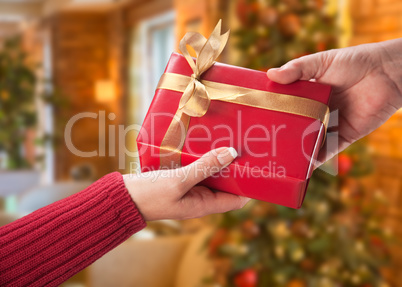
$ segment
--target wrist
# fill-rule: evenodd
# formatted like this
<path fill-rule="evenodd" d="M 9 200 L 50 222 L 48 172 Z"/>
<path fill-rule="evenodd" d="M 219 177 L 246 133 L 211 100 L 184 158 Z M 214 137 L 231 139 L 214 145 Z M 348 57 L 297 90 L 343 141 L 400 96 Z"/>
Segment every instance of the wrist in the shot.
<path fill-rule="evenodd" d="M 396 99 L 390 99 L 394 101 L 399 109 L 402 107 L 402 71 L 400 67 L 402 66 L 402 56 L 400 52 L 402 49 L 402 37 L 401 39 L 389 40 L 391 41 L 380 42 L 377 44 L 379 48 L 381 57 L 382 70 L 392 83 L 396 90 L 398 95 Z"/>
<path fill-rule="evenodd" d="M 143 208 L 141 200 L 139 197 L 142 195 L 138 191 L 142 189 L 141 182 L 137 180 L 136 181 L 137 177 L 135 174 L 126 174 L 124 175 L 123 176 L 123 180 L 128 193 L 136 206 L 136 207 L 140 213 L 144 218 L 146 221 L 146 218 L 143 212 Z M 136 193 L 135 191 L 136 189 L 137 191 Z"/>

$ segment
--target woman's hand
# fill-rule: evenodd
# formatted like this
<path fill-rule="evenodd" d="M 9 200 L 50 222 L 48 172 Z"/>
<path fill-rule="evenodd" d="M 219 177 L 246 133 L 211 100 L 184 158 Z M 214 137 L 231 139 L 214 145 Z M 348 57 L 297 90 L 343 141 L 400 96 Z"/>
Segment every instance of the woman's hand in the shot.
<path fill-rule="evenodd" d="M 329 159 L 352 143 L 370 133 L 381 125 L 402 106 L 402 57 L 400 52 L 402 48 L 402 39 L 384 42 L 328 51 L 302 57 L 289 62 L 279 69 L 270 69 L 267 73 L 270 80 L 283 84 L 287 84 L 299 80 L 314 80 L 320 83 L 328 84 L 333 87 L 333 93 L 330 104 L 330 111 L 339 110 L 339 146 L 334 150 L 324 151 L 318 156 L 321 162 Z"/>
<path fill-rule="evenodd" d="M 232 148 L 219 148 L 208 153 L 190 165 L 178 169 L 166 170 L 161 170 L 138 174 L 129 174 L 123 176 L 125 184 L 129 192 L 137 207 L 147 221 L 165 219 L 186 219 L 200 217 L 215 213 L 221 213 L 241 208 L 247 203 L 249 199 L 244 197 L 223 192 L 217 192 L 215 193 L 206 187 L 195 185 L 212 175 L 217 173 L 223 168 L 230 164 L 237 156 L 237 152 Z"/>

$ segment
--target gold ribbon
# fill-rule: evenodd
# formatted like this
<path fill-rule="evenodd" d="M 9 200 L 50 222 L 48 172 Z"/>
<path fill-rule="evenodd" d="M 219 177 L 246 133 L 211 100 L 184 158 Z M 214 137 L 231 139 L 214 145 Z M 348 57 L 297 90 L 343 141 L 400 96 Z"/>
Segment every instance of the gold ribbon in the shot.
<path fill-rule="evenodd" d="M 221 20 L 217 25 L 208 40 L 199 33 L 190 32 L 186 34 L 180 42 L 179 47 L 193 71 L 191 77 L 178 74 L 166 73 L 160 79 L 157 89 L 165 89 L 183 93 L 179 103 L 179 107 L 161 143 L 160 156 L 160 166 L 172 168 L 180 165 L 181 159 L 181 153 L 185 140 L 191 117 L 202 117 L 208 110 L 211 100 L 217 100 L 259 108 L 304 116 L 321 121 L 324 125 L 326 130 L 329 118 L 329 111 L 328 106 L 320 102 L 310 99 L 294 96 L 269 92 L 204 80 L 200 80 L 200 76 L 213 65 L 215 61 L 222 51 L 228 40 L 229 31 L 221 36 Z M 187 45 L 193 47 L 197 55 L 197 60 L 195 63 L 187 49 Z"/>

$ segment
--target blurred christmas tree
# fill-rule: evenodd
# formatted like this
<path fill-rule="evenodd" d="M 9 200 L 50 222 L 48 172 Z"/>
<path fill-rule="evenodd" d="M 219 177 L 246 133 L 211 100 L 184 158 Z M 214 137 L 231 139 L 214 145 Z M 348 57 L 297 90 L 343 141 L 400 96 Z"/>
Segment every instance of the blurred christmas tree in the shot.
<path fill-rule="evenodd" d="M 209 253 L 215 266 L 213 275 L 204 282 L 205 286 L 262 287 L 270 286 L 305 287 L 388 286 L 382 278 L 379 268 L 389 261 L 388 243 L 391 236 L 381 224 L 381 220 L 374 212 L 386 202 L 379 191 L 375 195 L 375 200 L 367 201 L 363 185 L 359 182 L 358 177 L 366 175 L 370 172 L 371 162 L 363 143 L 357 143 L 350 149 L 339 156 L 339 176 L 335 177 L 320 170 L 316 171 L 310 182 L 309 190 L 302 208 L 297 210 L 258 201 L 253 201 L 243 210 L 224 214 L 214 233 L 207 243 Z"/>
<path fill-rule="evenodd" d="M 6 162 L 5 167 L 8 169 L 18 169 L 27 168 L 31 165 L 24 157 L 22 152 L 23 146 L 26 136 L 27 130 L 33 129 L 37 121 L 37 115 L 35 109 L 35 89 L 37 80 L 34 68 L 27 61 L 28 56 L 22 47 L 21 40 L 17 37 L 6 40 L 0 52 L 0 152 L 4 151 L 6 155 Z"/>
<path fill-rule="evenodd" d="M 324 0 L 238 0 L 236 12 L 241 25 L 240 29 L 234 32 L 234 36 L 237 40 L 237 47 L 242 53 L 242 62 L 238 64 L 246 67 L 259 70 L 265 70 L 268 68 L 281 66 L 290 60 L 304 55 L 329 49 L 336 48 L 338 30 L 335 25 L 336 17 L 324 13 Z"/>
<path fill-rule="evenodd" d="M 375 212 L 386 201 L 378 191 L 375 200 L 366 200 L 365 190 L 358 178 L 371 172 L 371 161 L 364 143 L 359 141 L 338 157 L 339 176 L 335 177 L 319 170 L 314 173 L 302 209 L 296 210 L 258 201 L 252 201 L 242 210 L 224 214 L 211 238 L 207 242 L 208 250 L 214 264 L 214 274 L 206 280 L 204 286 L 263 287 L 270 286 L 305 287 L 388 286 L 382 278 L 380 269 L 389 259 L 387 244 L 390 234 L 386 232 Z M 242 28 L 234 33 L 242 56 L 242 65 L 250 68 L 264 70 L 271 67 L 279 66 L 296 57 L 336 47 L 337 30 L 334 17 L 325 14 L 323 0 L 273 0 L 259 1 L 237 0 L 237 12 Z"/>

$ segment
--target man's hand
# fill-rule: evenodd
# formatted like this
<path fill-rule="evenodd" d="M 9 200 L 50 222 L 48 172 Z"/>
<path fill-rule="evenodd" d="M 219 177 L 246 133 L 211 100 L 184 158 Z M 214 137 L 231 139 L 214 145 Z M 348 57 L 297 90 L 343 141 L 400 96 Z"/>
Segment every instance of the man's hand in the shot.
<path fill-rule="evenodd" d="M 330 111 L 339 110 L 339 145 L 336 150 L 327 151 L 319 155 L 318 160 L 322 162 L 328 160 L 354 142 L 373 131 L 381 125 L 402 106 L 402 57 L 400 51 L 402 51 L 402 39 L 384 42 L 328 51 L 302 57 L 291 61 L 280 68 L 268 70 L 267 75 L 273 81 L 283 84 L 287 84 L 299 80 L 314 80 L 320 83 L 328 84 L 333 87 L 333 93 L 330 104 Z"/>

